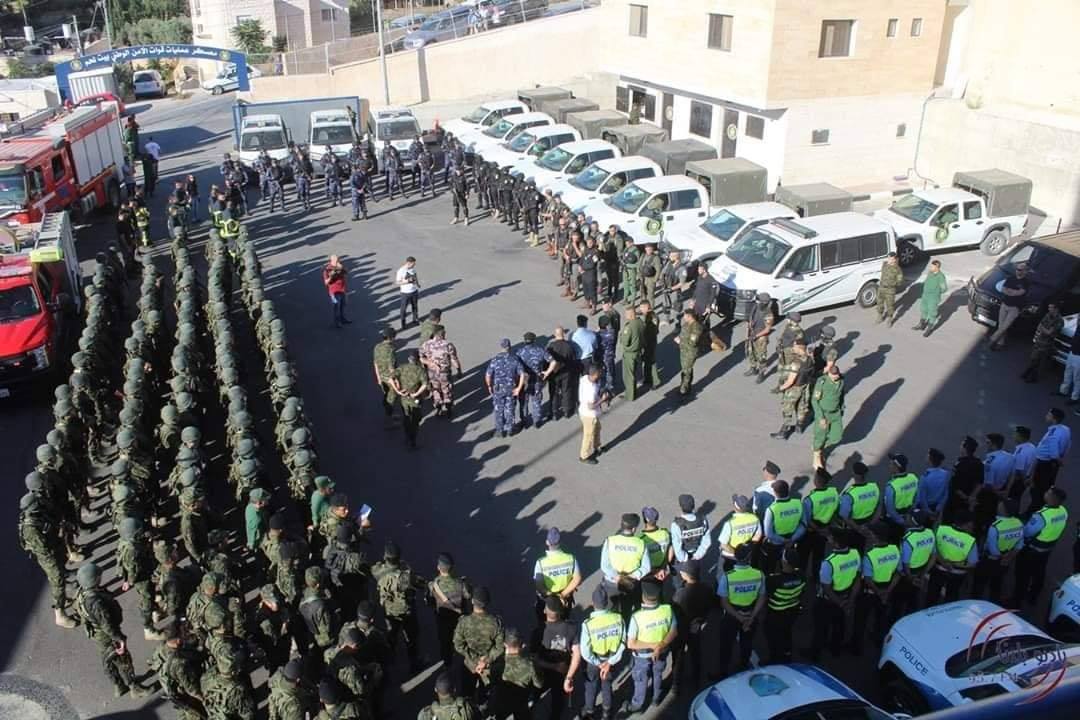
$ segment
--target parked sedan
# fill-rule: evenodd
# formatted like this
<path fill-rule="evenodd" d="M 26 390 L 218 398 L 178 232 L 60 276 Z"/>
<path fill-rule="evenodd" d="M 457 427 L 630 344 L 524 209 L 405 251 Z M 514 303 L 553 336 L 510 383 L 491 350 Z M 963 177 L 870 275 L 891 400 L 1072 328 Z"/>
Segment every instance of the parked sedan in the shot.
<path fill-rule="evenodd" d="M 403 16 L 395 19 L 388 24 L 389 30 L 413 30 L 421 26 L 427 19 L 427 15 L 420 13 Z"/>
<path fill-rule="evenodd" d="M 468 19 L 471 9 L 467 6 L 456 6 L 457 7 L 432 15 L 418 28 L 404 37 L 402 44 L 405 50 L 415 50 L 439 41 L 450 40 L 468 35 Z"/>
<path fill-rule="evenodd" d="M 167 93 L 167 86 L 159 72 L 155 70 L 144 70 L 135 72 L 133 76 L 133 94 L 137 100 L 140 97 L 151 96 L 164 98 Z"/>
<path fill-rule="evenodd" d="M 547 15 L 549 0 L 494 0 L 490 4 L 490 21 L 495 26 L 501 26 L 528 21 Z"/>

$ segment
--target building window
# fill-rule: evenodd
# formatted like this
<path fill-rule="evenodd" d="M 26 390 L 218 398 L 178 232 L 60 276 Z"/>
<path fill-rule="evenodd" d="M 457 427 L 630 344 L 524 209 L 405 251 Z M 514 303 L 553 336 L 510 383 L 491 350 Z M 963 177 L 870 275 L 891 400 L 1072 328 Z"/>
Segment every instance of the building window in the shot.
<path fill-rule="evenodd" d="M 196 25 L 196 31 L 198 35 L 202 36 L 204 32 L 204 27 L 202 23 Z"/>
<path fill-rule="evenodd" d="M 253 20 L 253 15 L 236 15 L 236 23 L 239 24 L 248 21 Z"/>
<path fill-rule="evenodd" d="M 195 0 L 194 5 L 194 11 L 196 15 L 201 14 L 201 10 L 199 1 Z"/>
<path fill-rule="evenodd" d="M 822 24 L 819 51 L 819 57 L 850 57 L 854 31 L 855 20 L 824 20 Z"/>
<path fill-rule="evenodd" d="M 0 122 L 14 122 L 18 121 L 19 117 L 19 113 L 15 112 L 5 113 L 0 111 Z"/>
<path fill-rule="evenodd" d="M 896 138 L 902 138 L 906 136 L 906 123 L 899 123 L 896 128 Z"/>
<path fill-rule="evenodd" d="M 332 22 L 338 20 L 338 12 L 336 8 L 325 8 L 321 10 L 321 20 L 324 22 Z"/>
<path fill-rule="evenodd" d="M 889 18 L 887 25 L 887 37 L 891 38 L 896 37 L 898 29 L 898 18 Z"/>
<path fill-rule="evenodd" d="M 695 101 L 691 101 L 690 113 L 689 132 L 700 137 L 711 138 L 711 129 L 713 113 L 713 109 L 712 105 Z"/>
<path fill-rule="evenodd" d="M 748 115 L 746 119 L 744 134 L 748 137 L 759 139 L 763 139 L 765 123 L 764 118 L 756 116 Z"/>
<path fill-rule="evenodd" d="M 821 145 L 828 144 L 829 142 L 830 131 L 827 129 L 818 129 L 812 131 L 811 143 L 814 145 Z"/>
<path fill-rule="evenodd" d="M 636 5 L 632 4 L 629 6 L 630 12 L 629 35 L 637 37 L 647 37 L 648 7 L 643 5 Z"/>
<path fill-rule="evenodd" d="M 708 48 L 731 52 L 732 42 L 733 16 L 718 14 L 709 14 Z"/>
<path fill-rule="evenodd" d="M 922 18 L 913 18 L 911 25 L 911 29 L 910 34 L 913 37 L 917 37 L 921 36 L 922 26 Z"/>
<path fill-rule="evenodd" d="M 616 110 L 622 112 L 629 112 L 630 104 L 630 92 L 629 88 L 621 86 L 616 87 Z"/>

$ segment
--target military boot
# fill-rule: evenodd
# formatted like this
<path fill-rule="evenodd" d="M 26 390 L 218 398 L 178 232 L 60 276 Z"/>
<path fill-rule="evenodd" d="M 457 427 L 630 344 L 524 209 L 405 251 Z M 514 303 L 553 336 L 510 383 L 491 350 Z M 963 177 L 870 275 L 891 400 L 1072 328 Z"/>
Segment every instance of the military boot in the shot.
<path fill-rule="evenodd" d="M 940 320 L 931 323 L 927 323 L 924 331 L 923 332 L 923 337 L 929 337 L 936 328 L 940 323 Z"/>
<path fill-rule="evenodd" d="M 779 430 L 770 434 L 770 438 L 777 439 L 787 440 L 794 430 L 795 427 L 785 424 L 780 427 Z"/>
<path fill-rule="evenodd" d="M 921 319 L 916 325 L 911 328 L 916 331 L 923 330 L 926 326 L 926 321 Z"/>
<path fill-rule="evenodd" d="M 65 613 L 63 609 L 59 608 L 54 608 L 54 614 L 55 624 L 60 627 L 68 629 L 75 628 L 77 623 L 73 618 Z"/>

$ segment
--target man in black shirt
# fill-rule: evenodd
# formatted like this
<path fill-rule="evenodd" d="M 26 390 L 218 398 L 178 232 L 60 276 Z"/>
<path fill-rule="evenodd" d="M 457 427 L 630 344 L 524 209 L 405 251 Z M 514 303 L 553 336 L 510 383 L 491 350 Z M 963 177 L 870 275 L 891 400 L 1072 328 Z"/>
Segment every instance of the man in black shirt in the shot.
<path fill-rule="evenodd" d="M 1000 304 L 997 328 L 989 338 L 989 347 L 993 350 L 998 350 L 1004 347 L 1005 336 L 1009 328 L 1019 316 L 1022 307 L 1026 304 L 1029 282 L 1026 277 L 1027 273 L 1027 265 L 1020 264 L 1015 267 L 1015 275 L 1006 277 L 1003 284 L 1001 306 Z"/>
<path fill-rule="evenodd" d="M 534 665 L 543 672 L 544 686 L 551 694 L 550 719 L 555 720 L 561 718 L 568 696 L 573 692 L 573 679 L 579 668 L 581 658 L 579 642 L 580 630 L 578 625 L 563 618 L 565 609 L 561 600 L 555 596 L 550 596 L 546 599 L 544 612 L 546 624 L 543 629 Z"/>
<path fill-rule="evenodd" d="M 566 338 L 566 330 L 560 326 L 554 329 L 554 338 L 547 346 L 548 351 L 558 364 L 556 371 L 549 378 L 549 393 L 551 408 L 551 418 L 555 420 L 565 417 L 572 417 L 575 413 L 575 399 L 579 372 L 576 349 Z"/>
<path fill-rule="evenodd" d="M 673 646 L 672 692 L 677 694 L 684 681 L 694 691 L 701 685 L 703 673 L 701 658 L 701 640 L 706 620 L 713 603 L 713 591 L 707 584 L 700 582 L 700 560 L 691 559 L 679 565 L 679 576 L 682 582 L 672 599 L 677 621 L 678 636 Z"/>
<path fill-rule="evenodd" d="M 984 476 L 984 466 L 982 460 L 975 455 L 979 443 L 974 438 L 967 436 L 962 442 L 960 455 L 954 464 L 953 473 L 950 485 L 950 492 L 943 518 L 944 522 L 949 523 L 953 522 L 958 511 L 965 511 L 970 508 L 971 502 L 976 492 L 983 482 Z"/>

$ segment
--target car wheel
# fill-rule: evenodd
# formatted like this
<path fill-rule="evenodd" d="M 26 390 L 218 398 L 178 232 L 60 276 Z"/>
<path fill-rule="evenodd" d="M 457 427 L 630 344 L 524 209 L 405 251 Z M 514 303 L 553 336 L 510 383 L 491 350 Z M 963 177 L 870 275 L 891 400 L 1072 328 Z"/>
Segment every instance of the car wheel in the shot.
<path fill-rule="evenodd" d="M 901 267 L 907 267 L 913 264 L 917 260 L 919 252 L 918 248 L 912 243 L 908 241 L 902 241 L 898 243 L 897 252 L 898 260 Z"/>
<path fill-rule="evenodd" d="M 914 716 L 921 715 L 929 712 L 930 708 L 927 702 L 909 680 L 899 677 L 891 680 L 884 686 L 883 691 L 886 704 L 890 709 L 899 711 Z"/>
<path fill-rule="evenodd" d="M 220 86 L 215 86 L 212 90 L 212 94 L 215 95 L 221 95 L 223 91 L 222 87 Z"/>
<path fill-rule="evenodd" d="M 857 298 L 857 302 L 860 307 L 867 308 L 873 307 L 877 304 L 878 294 L 878 281 L 866 282 L 860 289 Z"/>
<path fill-rule="evenodd" d="M 1010 235 L 1008 231 L 1004 229 L 995 229 L 988 233 L 983 240 L 980 247 L 983 253 L 989 256 L 996 256 L 1000 254 L 1007 248 L 1010 239 Z"/>

